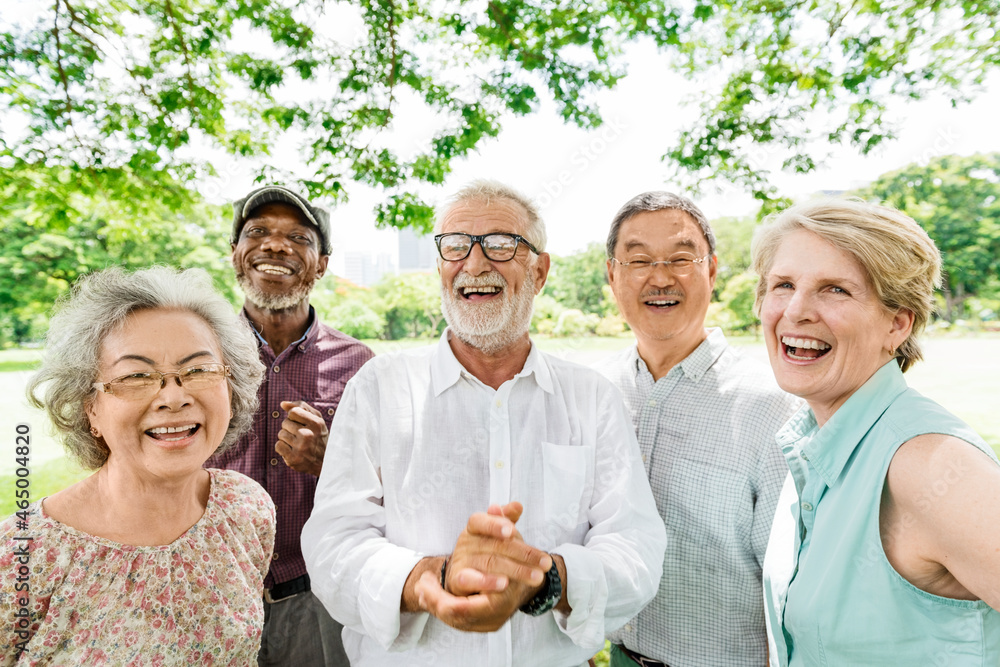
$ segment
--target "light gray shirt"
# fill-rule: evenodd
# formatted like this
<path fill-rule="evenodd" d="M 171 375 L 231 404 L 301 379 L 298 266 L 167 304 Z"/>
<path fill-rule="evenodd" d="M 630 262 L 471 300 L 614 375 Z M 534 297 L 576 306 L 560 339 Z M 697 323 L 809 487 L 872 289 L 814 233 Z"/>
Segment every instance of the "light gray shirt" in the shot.
<path fill-rule="evenodd" d="M 675 667 L 704 665 L 742 667 L 766 664 L 767 648 L 761 581 L 761 569 L 776 501 L 788 469 L 774 435 L 802 403 L 779 389 L 769 368 L 742 355 L 729 346 L 720 330 L 714 329 L 700 346 L 656 383 L 634 345 L 598 368 L 621 389 L 637 433 L 641 454 L 668 537 L 662 578 L 657 596 L 645 609 L 611 637 L 614 642 Z"/>

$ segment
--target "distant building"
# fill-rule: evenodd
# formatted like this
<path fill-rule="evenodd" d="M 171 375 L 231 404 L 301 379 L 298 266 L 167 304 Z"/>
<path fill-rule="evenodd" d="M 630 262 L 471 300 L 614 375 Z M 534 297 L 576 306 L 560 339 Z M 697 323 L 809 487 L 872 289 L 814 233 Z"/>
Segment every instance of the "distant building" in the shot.
<path fill-rule="evenodd" d="M 360 252 L 352 251 L 344 253 L 344 268 L 343 277 L 358 285 L 369 287 L 378 282 L 382 276 L 388 273 L 395 273 L 395 267 L 391 255 L 387 253 L 381 253 L 373 259 L 372 255 Z"/>
<path fill-rule="evenodd" d="M 398 230 L 398 246 L 399 272 L 427 271 L 435 268 L 436 264 L 437 252 L 432 235 L 419 235 L 410 227 Z"/>

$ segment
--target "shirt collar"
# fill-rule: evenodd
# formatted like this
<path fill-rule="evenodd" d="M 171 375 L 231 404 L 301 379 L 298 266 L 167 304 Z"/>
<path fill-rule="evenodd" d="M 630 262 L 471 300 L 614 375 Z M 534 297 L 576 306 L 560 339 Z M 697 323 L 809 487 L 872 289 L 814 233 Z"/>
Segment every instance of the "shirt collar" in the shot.
<path fill-rule="evenodd" d="M 695 382 L 699 381 L 723 353 L 727 347 L 725 336 L 720 328 L 711 328 L 705 340 L 674 368 L 680 367 L 685 375 Z M 635 370 L 637 380 L 644 374 L 650 374 L 647 366 L 638 353 L 637 344 L 633 344 L 629 359 L 629 367 Z"/>
<path fill-rule="evenodd" d="M 307 329 L 303 335 L 297 340 L 292 343 L 288 348 L 295 348 L 301 346 L 301 351 L 305 351 L 309 347 L 314 344 L 318 336 L 318 328 L 315 324 L 317 320 L 314 309 L 310 304 L 309 311 Z M 257 330 L 249 316 L 245 308 L 242 308 L 241 315 L 249 324 L 260 344 L 264 346 L 269 346 L 268 343 Z"/>
<path fill-rule="evenodd" d="M 457 383 L 466 370 L 456 358 L 449 344 L 450 327 L 446 329 L 442 334 L 436 347 L 431 356 L 430 368 L 431 376 L 431 385 L 434 395 L 438 396 L 450 387 Z M 549 393 L 553 393 L 554 389 L 551 372 L 542 354 L 532 340 L 529 354 L 520 372 L 516 374 L 515 378 L 533 375 L 539 387 Z"/>
<path fill-rule="evenodd" d="M 872 426 L 899 395 L 908 389 L 901 370 L 894 359 L 882 367 L 838 409 L 822 427 L 818 426 L 811 408 L 804 407 L 778 432 L 778 444 L 785 447 L 810 434 L 814 436 L 802 445 L 802 453 L 828 486 L 832 487 L 839 478 L 855 450 Z"/>

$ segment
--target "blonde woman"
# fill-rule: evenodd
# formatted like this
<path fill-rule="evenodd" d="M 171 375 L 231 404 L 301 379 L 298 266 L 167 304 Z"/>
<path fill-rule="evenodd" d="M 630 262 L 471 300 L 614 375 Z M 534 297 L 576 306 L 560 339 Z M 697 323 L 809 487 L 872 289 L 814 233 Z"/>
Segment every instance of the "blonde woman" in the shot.
<path fill-rule="evenodd" d="M 808 403 L 776 436 L 791 470 L 778 504 L 763 568 L 771 665 L 906 665 L 997 666 L 1000 662 L 1000 482 L 1000 464 L 988 445 L 968 426 L 933 401 L 908 388 L 903 373 L 922 357 L 917 340 L 933 309 L 933 291 L 939 282 L 940 258 L 934 243 L 913 220 L 895 210 L 860 202 L 832 200 L 798 206 L 784 212 L 758 230 L 753 246 L 753 264 L 760 278 L 756 303 L 763 325 L 769 357 L 779 385 Z"/>

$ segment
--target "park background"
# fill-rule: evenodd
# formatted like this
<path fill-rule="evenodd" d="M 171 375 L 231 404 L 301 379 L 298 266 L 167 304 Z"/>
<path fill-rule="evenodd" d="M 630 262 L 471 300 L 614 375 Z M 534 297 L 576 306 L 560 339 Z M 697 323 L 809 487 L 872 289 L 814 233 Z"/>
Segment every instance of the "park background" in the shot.
<path fill-rule="evenodd" d="M 0 511 L 13 512 L 15 427 L 30 424 L 32 498 L 52 493 L 87 474 L 63 454 L 43 415 L 24 401 L 24 385 L 39 360 L 53 304 L 80 275 L 109 266 L 164 264 L 205 269 L 236 309 L 242 301 L 228 262 L 229 202 L 265 181 L 286 183 L 334 210 L 332 271 L 318 284 L 311 300 L 323 320 L 370 343 L 376 353 L 430 343 L 444 327 L 435 272 L 384 270 L 402 264 L 400 236 L 429 231 L 435 205 L 472 178 L 499 178 L 535 198 L 547 223 L 553 268 L 532 320 L 533 337 L 545 351 L 591 364 L 632 343 L 606 285 L 602 247 L 609 221 L 623 201 L 644 190 L 666 189 L 692 196 L 709 215 L 719 240 L 719 276 L 708 319 L 746 354 L 767 361 L 751 306 L 754 277 L 747 272 L 752 231 L 767 214 L 814 195 L 845 195 L 886 202 L 916 218 L 943 251 L 946 281 L 924 344 L 926 359 L 906 374 L 909 383 L 965 419 L 1000 453 L 1000 277 L 1000 6 L 974 0 L 593 0 L 437 0 L 422 3 L 404 0 L 6 0 L 0 8 L 0 406 Z M 385 275 L 369 280 L 357 265 L 381 266 Z"/>
<path fill-rule="evenodd" d="M 56 0 L 48 5 L 14 0 L 0 8 L 0 397 L 0 435 L 0 489 L 13 489 L 15 425 L 31 424 L 33 498 L 52 492 L 85 474 L 63 455 L 42 414 L 26 405 L 22 389 L 38 361 L 53 304 L 80 275 L 114 264 L 135 268 L 157 263 L 205 269 L 236 308 L 242 301 L 228 261 L 229 202 L 263 182 L 286 182 L 333 209 L 332 272 L 317 284 L 311 300 L 323 320 L 383 351 L 431 342 L 443 328 L 437 275 L 431 271 L 389 271 L 370 286 L 346 279 L 348 256 L 400 263 L 398 235 L 428 232 L 436 203 L 474 177 L 498 178 L 535 197 L 548 227 L 553 266 L 545 291 L 536 299 L 532 331 L 542 348 L 590 364 L 632 341 L 605 282 L 603 243 L 609 221 L 622 202 L 645 189 L 668 189 L 692 196 L 710 216 L 719 241 L 719 277 L 708 318 L 748 354 L 766 360 L 751 307 L 754 277 L 747 272 L 752 231 L 768 213 L 813 195 L 853 195 L 898 206 L 925 227 L 943 251 L 947 279 L 926 339 L 926 359 L 906 375 L 911 384 L 965 418 L 1000 452 L 1000 279 L 996 270 L 1000 247 L 1000 38 L 996 5 L 961 2 L 599 2 L 342 2 L 262 0 Z M 3 495 L 0 510 L 12 511 L 12 494 Z"/>

